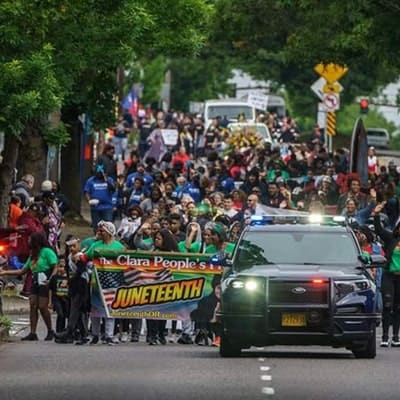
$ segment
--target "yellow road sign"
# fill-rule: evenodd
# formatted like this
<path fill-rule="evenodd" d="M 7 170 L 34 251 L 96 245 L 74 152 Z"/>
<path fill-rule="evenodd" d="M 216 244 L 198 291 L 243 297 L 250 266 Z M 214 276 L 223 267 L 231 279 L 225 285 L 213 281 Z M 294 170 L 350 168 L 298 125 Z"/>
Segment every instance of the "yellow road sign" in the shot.
<path fill-rule="evenodd" d="M 335 136 L 336 134 L 336 116 L 335 112 L 329 112 L 327 113 L 326 124 L 326 132 L 328 136 Z"/>
<path fill-rule="evenodd" d="M 324 93 L 337 93 L 337 94 L 341 92 L 343 88 L 338 82 L 333 82 L 335 83 L 326 83 L 328 84 L 324 85 L 323 90 Z"/>
<path fill-rule="evenodd" d="M 319 75 L 325 78 L 328 84 L 333 84 L 338 80 L 345 74 L 346 74 L 348 70 L 348 66 L 343 66 L 336 64 L 331 63 L 329 64 L 324 64 L 320 63 L 315 66 L 314 69 Z"/>

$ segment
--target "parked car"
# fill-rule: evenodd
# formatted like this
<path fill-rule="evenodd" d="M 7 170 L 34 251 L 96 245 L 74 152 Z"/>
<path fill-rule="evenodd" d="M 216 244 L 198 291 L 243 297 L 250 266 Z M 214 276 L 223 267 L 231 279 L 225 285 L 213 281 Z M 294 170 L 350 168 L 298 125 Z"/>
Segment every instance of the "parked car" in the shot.
<path fill-rule="evenodd" d="M 367 133 L 367 137 L 368 145 L 371 146 L 378 148 L 389 148 L 390 136 L 387 130 L 383 128 L 368 128 L 366 129 Z"/>
<path fill-rule="evenodd" d="M 225 269 L 221 286 L 221 309 L 218 315 L 222 326 L 220 353 L 222 357 L 239 357 L 241 350 L 255 346 L 292 345 L 312 345 L 331 346 L 335 348 L 344 347 L 352 351 L 356 358 L 374 358 L 376 354 L 376 327 L 380 319 L 376 299 L 376 288 L 370 268 L 385 266 L 385 257 L 375 255 L 369 260 L 363 256 L 352 229 L 343 222 L 336 224 L 333 216 L 331 221 L 310 219 L 310 216 L 255 216 L 253 222 L 245 228 L 238 242 L 232 260 L 225 260 Z"/>

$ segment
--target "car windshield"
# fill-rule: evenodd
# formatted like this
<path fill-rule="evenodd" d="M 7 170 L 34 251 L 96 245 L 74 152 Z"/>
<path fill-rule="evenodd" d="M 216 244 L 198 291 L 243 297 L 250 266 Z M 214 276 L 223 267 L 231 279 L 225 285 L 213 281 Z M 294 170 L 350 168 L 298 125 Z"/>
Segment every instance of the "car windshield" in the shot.
<path fill-rule="evenodd" d="M 385 131 L 373 130 L 368 130 L 367 133 L 368 136 L 383 137 L 384 139 L 387 135 Z"/>
<path fill-rule="evenodd" d="M 216 105 L 214 106 L 208 106 L 208 113 L 207 118 L 210 119 L 218 117 L 222 117 L 226 116 L 228 120 L 237 120 L 240 114 L 244 114 L 247 120 L 253 120 L 253 109 L 251 106 L 241 105 Z"/>
<path fill-rule="evenodd" d="M 234 132 L 237 130 L 243 129 L 247 132 L 255 132 L 264 139 L 267 140 L 271 140 L 271 136 L 267 126 L 262 124 L 255 124 L 237 123 L 233 123 L 229 125 L 229 128 Z"/>
<path fill-rule="evenodd" d="M 255 265 L 274 264 L 324 265 L 324 264 L 347 265 L 357 263 L 359 254 L 354 240 L 350 234 L 345 232 L 311 232 L 307 231 L 287 232 L 248 232 L 239 244 L 234 263 L 234 268 L 240 270 L 246 269 Z"/>

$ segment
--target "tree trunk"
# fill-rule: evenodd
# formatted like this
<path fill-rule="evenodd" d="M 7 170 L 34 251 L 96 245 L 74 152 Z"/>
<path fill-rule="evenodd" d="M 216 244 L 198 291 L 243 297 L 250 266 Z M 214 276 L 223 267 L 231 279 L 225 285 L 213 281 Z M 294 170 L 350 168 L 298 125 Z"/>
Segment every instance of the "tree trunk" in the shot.
<path fill-rule="evenodd" d="M 83 132 L 82 124 L 79 119 L 79 112 L 75 109 L 70 109 L 62 111 L 62 120 L 69 128 L 71 139 L 67 146 L 62 149 L 61 166 L 61 181 L 60 183 L 62 192 L 67 196 L 71 203 L 71 210 L 80 215 L 81 202 L 83 183 L 84 185 L 85 172 L 82 165 L 83 161 L 81 160 L 82 148 L 82 143 L 81 143 Z"/>
<path fill-rule="evenodd" d="M 3 155 L 3 160 L 0 166 L 0 227 L 6 227 L 7 225 L 8 207 L 10 198 L 10 194 L 15 176 L 15 170 L 19 153 L 20 141 L 16 136 L 10 134 L 6 134 L 5 137 Z"/>
<path fill-rule="evenodd" d="M 46 179 L 47 146 L 42 135 L 41 131 L 36 124 L 33 122 L 26 126 L 22 135 L 19 155 L 17 160 L 18 178 L 26 174 L 32 174 L 35 179 L 35 186 L 34 184 L 33 194 L 37 194 L 40 190 L 41 182 Z"/>

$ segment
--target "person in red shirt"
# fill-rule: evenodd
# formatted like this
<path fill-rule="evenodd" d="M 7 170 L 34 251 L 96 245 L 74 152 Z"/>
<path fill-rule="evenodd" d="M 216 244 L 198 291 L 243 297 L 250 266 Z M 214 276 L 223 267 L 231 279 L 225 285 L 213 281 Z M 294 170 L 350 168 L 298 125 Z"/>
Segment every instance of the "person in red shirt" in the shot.
<path fill-rule="evenodd" d="M 11 198 L 9 205 L 8 222 L 8 227 L 11 228 L 16 228 L 18 225 L 18 220 L 21 215 L 22 215 L 23 211 L 21 207 L 22 201 L 20 197 L 15 195 L 14 194 Z"/>
<path fill-rule="evenodd" d="M 185 172 L 187 169 L 187 162 L 191 160 L 190 156 L 188 155 L 184 146 L 179 147 L 179 152 L 174 155 L 171 162 L 174 169 L 179 165 L 183 165 L 182 166 L 181 172 Z"/>

